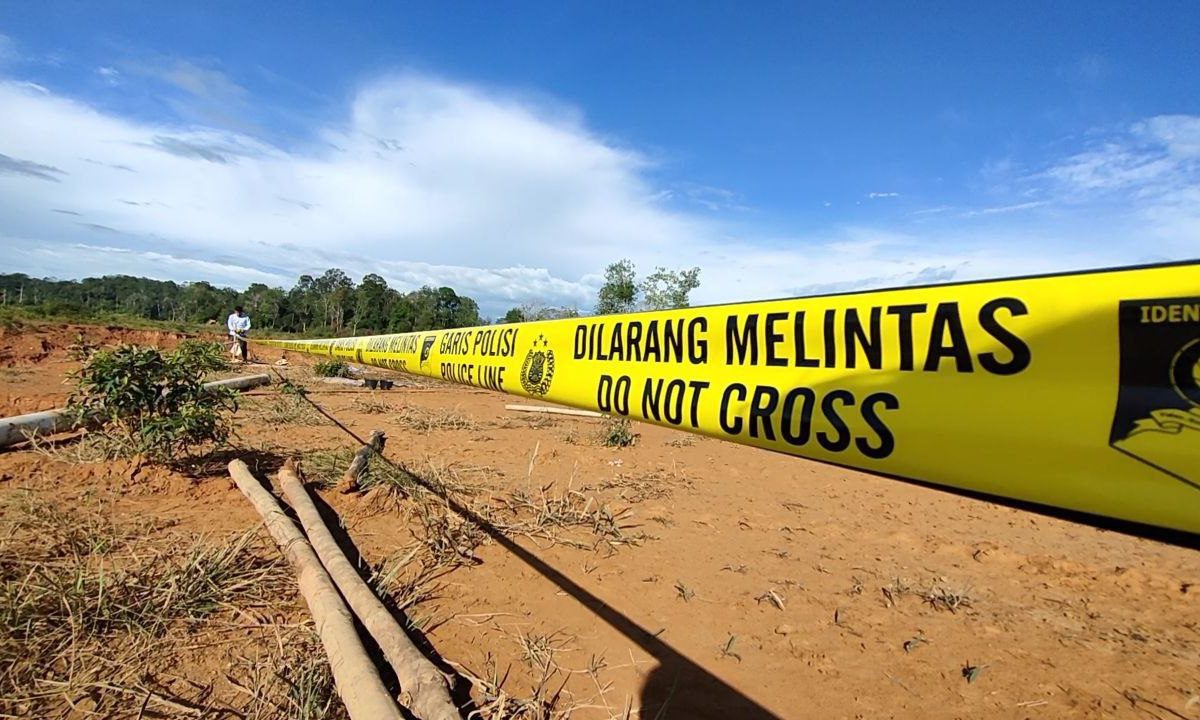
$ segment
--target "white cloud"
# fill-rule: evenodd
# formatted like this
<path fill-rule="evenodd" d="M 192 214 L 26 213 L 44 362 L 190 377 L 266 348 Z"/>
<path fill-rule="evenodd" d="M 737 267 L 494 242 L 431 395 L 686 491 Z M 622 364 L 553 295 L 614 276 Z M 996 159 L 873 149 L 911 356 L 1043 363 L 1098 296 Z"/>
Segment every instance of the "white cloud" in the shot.
<path fill-rule="evenodd" d="M 121 79 L 121 75 L 120 71 L 113 67 L 107 66 L 102 66 L 95 69 L 96 75 L 103 79 L 105 83 L 111 86 L 116 86 L 120 84 Z"/>
<path fill-rule="evenodd" d="M 15 83 L 0 83 L 0 105 L 11 110 L 0 116 L 0 153 L 7 155 L 0 181 L 0 238 L 31 238 L 36 245 L 88 244 L 99 226 L 116 231 L 123 246 L 89 250 L 91 261 L 75 270 L 100 273 L 149 266 L 178 278 L 191 267 L 180 263 L 186 256 L 206 262 L 218 254 L 235 260 L 230 267 L 269 267 L 285 278 L 339 264 L 349 270 L 378 271 L 403 288 L 430 282 L 449 284 L 492 304 L 529 299 L 588 305 L 594 289 L 594 272 L 624 254 L 647 264 L 678 265 L 680 246 L 712 240 L 713 226 L 664 208 L 652 198 L 657 190 L 642 178 L 650 163 L 642 154 L 602 141 L 567 114 L 464 86 L 407 74 L 370 83 L 357 94 L 344 124 L 319 129 L 310 146 L 289 152 L 232 130 L 147 124 L 111 115 L 65 97 L 31 92 Z M 98 259 L 113 248 L 137 251 L 105 263 Z M 228 283 L 244 276 L 231 271 Z M 37 185 L 56 185 L 52 193 Z"/>
<path fill-rule="evenodd" d="M 0 32 L 0 64 L 15 61 L 20 58 L 16 44 L 10 37 Z"/>
<path fill-rule="evenodd" d="M 678 190 L 686 200 L 713 212 L 728 211 L 745 211 L 750 209 L 738 193 L 727 189 L 690 182 L 677 183 Z M 673 198 L 676 194 L 667 189 L 662 199 Z"/>
<path fill-rule="evenodd" d="M 1200 116 L 1178 115 L 1160 115 L 1135 123 L 1126 130 L 1106 135 L 1094 147 L 1075 154 L 1028 178 L 1034 192 L 1049 196 L 1055 201 L 1096 215 L 1102 224 L 1112 218 L 1132 229 L 1128 243 L 1154 242 L 1166 257 L 1192 258 L 1200 256 L 1200 155 Z"/>
<path fill-rule="evenodd" d="M 872 199 L 878 199 L 899 197 L 901 193 L 895 192 L 871 192 L 866 195 L 867 198 Z"/>
<path fill-rule="evenodd" d="M 184 60 L 176 60 L 164 67 L 151 68 L 150 72 L 178 88 L 198 97 L 220 100 L 241 99 L 247 95 L 246 90 L 221 71 L 211 68 L 206 68 Z"/>
<path fill-rule="evenodd" d="M 770 237 L 734 222 L 744 201 L 732 191 L 685 182 L 655 183 L 658 168 L 650 156 L 597 135 L 573 109 L 419 75 L 381 77 L 354 92 L 343 120 L 308 129 L 309 141 L 285 148 L 223 122 L 181 125 L 129 119 L 23 83 L 0 81 L 0 208 L 0 241 L 7 268 L 62 278 L 115 272 L 240 285 L 255 281 L 288 286 L 300 275 L 339 266 L 356 278 L 374 271 L 401 289 L 444 284 L 477 298 L 490 315 L 527 301 L 589 309 L 604 265 L 628 257 L 641 268 L 701 266 L 699 303 L 790 295 L 798 292 L 993 276 L 1143 261 L 1142 250 L 1099 241 L 1095 233 L 1056 225 L 1039 231 L 923 225 L 922 234 L 865 227 L 832 227 L 810 237 Z M 1180 173 L 1197 144 L 1190 122 L 1177 118 L 1147 120 L 1104 158 L 1077 154 L 1044 174 L 1041 183 L 1081 187 L 1097 177 L 1111 179 L 1146 164 L 1132 156 L 1137 148 L 1150 145 L 1174 167 L 1148 174 L 1158 182 Z M 242 87 L 213 69 L 168 62 L 166 80 L 203 99 L 249 101 Z M 1187 233 L 1196 198 L 1178 192 L 1156 205 L 1161 233 Z M 1038 199 L 977 211 L 995 223 Z M 1173 245 L 1175 255 L 1197 246 L 1194 233 L 1190 244 Z M 688 210 L 688 202 L 706 207 L 703 215 Z M 872 199 L 899 196 L 891 192 L 867 194 Z"/>
<path fill-rule="evenodd" d="M 1167 193 L 1200 182 L 1200 116 L 1166 115 L 1151 118 L 1134 124 L 1128 131 L 1105 138 L 1099 146 L 1069 157 L 1036 176 L 1054 182 L 1059 190 L 1070 193 L 1074 199 L 1088 199 L 1110 191 L 1134 192 L 1143 196 Z"/>

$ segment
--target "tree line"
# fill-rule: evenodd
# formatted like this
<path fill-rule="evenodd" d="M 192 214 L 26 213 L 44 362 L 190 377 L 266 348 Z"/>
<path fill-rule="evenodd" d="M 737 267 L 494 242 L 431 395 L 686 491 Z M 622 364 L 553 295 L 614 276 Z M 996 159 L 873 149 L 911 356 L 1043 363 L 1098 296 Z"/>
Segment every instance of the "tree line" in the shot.
<path fill-rule="evenodd" d="M 333 267 L 319 276 L 301 275 L 290 291 L 256 282 L 243 290 L 215 286 L 204 281 L 180 283 L 123 275 L 87 278 L 80 280 L 37 279 L 21 273 L 0 274 L 0 305 L 34 308 L 46 315 L 81 317 L 122 314 L 153 320 L 180 323 L 222 322 L 234 306 L 243 305 L 257 328 L 304 334 L 381 334 L 486 325 L 475 300 L 448 287 L 424 287 L 407 293 L 396 290 L 377 274 L 366 274 L 357 285 L 344 271 Z M 699 268 L 676 271 L 661 268 L 639 281 L 632 261 L 622 260 L 608 266 L 593 312 L 601 314 L 688 307 L 690 292 L 699 286 Z M 513 308 L 495 322 L 503 323 L 576 317 L 582 314 L 578 308 L 531 303 Z"/>
<path fill-rule="evenodd" d="M 476 301 L 448 287 L 425 287 L 405 293 L 390 287 L 381 275 L 367 274 L 357 286 L 343 270 L 333 268 L 318 276 L 302 275 L 290 291 L 256 282 L 241 291 L 204 282 L 181 283 L 121 275 L 71 280 L 40 279 L 21 274 L 0 274 L 0 304 L 8 306 L 29 306 L 49 315 L 85 317 L 109 314 L 124 314 L 152 320 L 193 323 L 222 322 L 237 304 L 245 308 L 257 328 L 296 333 L 362 334 L 452 328 L 483 324 Z"/>

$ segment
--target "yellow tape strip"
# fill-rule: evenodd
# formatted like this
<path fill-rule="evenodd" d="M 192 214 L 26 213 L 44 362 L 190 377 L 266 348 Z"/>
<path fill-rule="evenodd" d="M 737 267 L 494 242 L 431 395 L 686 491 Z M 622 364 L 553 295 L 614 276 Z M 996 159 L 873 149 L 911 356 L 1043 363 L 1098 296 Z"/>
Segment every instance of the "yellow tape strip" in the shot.
<path fill-rule="evenodd" d="M 255 342 L 617 415 L 846 466 L 1200 534 L 1200 263 L 1193 263 L 494 326 L 339 339 Z"/>

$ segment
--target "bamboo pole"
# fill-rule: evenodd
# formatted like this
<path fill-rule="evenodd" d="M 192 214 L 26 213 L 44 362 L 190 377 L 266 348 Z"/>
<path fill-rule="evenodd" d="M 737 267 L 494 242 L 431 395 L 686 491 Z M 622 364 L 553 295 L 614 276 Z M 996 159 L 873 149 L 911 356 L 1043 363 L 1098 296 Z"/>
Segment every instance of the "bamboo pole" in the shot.
<path fill-rule="evenodd" d="M 421 720 L 461 720 L 461 715 L 451 699 L 445 677 L 413 644 L 396 620 L 346 558 L 303 485 L 291 460 L 279 472 L 281 486 L 323 564 L 354 612 L 373 638 L 394 670 L 407 699 L 406 707 Z"/>
<path fill-rule="evenodd" d="M 353 619 L 309 542 L 290 519 L 285 515 L 276 499 L 263 486 L 242 461 L 234 460 L 228 466 L 229 472 L 240 490 L 247 497 L 263 519 L 266 527 L 297 575 L 300 592 L 313 617 L 328 658 L 337 691 L 352 720 L 402 720 L 400 710 L 386 689 L 356 632 Z"/>

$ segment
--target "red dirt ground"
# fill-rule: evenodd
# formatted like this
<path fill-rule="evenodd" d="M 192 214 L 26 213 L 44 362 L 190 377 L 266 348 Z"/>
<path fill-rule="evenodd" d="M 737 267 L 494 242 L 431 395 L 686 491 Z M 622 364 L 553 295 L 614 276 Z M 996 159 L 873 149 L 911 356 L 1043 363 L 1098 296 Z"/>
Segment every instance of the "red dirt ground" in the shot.
<path fill-rule="evenodd" d="M 441 591 L 409 612 L 436 618 L 426 638 L 443 658 L 481 675 L 490 657 L 516 694 L 537 678 L 521 636 L 553 649 L 554 689 L 565 683 L 559 705 L 577 718 L 810 718 L 1200 718 L 1200 552 L 825 465 L 639 424 L 637 446 L 615 450 L 594 442 L 601 421 L 507 412 L 508 398 L 484 391 L 431 384 L 376 393 L 315 382 L 304 369 L 310 360 L 292 355 L 282 372 L 316 390 L 310 397 L 357 434 L 386 430 L 388 457 L 411 468 L 450 468 L 485 497 L 547 485 L 578 490 L 615 510 L 625 509 L 644 542 L 593 551 L 513 537 L 510 548 L 491 540 L 475 550 L 479 565 L 459 568 L 440 580 Z M 87 492 L 113 499 L 113 513 L 167 517 L 193 529 L 217 533 L 253 527 L 259 519 L 228 479 L 217 472 L 195 477 L 125 462 L 81 466 L 19 449 L 0 453 L 0 495 L 23 487 L 52 498 Z M 67 348 L 81 331 L 93 342 L 135 342 L 172 346 L 181 336 L 144 331 L 60 326 L 11 330 L 0 335 L 0 415 L 59 407 L 66 397 Z M 383 509 L 368 498 L 325 491 L 364 558 L 376 564 L 406 548 L 416 519 L 402 504 Z M 273 391 L 259 390 L 243 401 L 238 443 L 244 448 L 296 456 L 317 448 L 354 448 L 354 442 L 332 423 L 265 425 L 254 416 Z M 398 418 L 407 407 L 463 417 L 471 428 L 420 431 Z M 386 413 L 366 413 L 363 398 L 392 406 Z M 279 357 L 279 351 L 259 349 L 266 364 Z"/>

